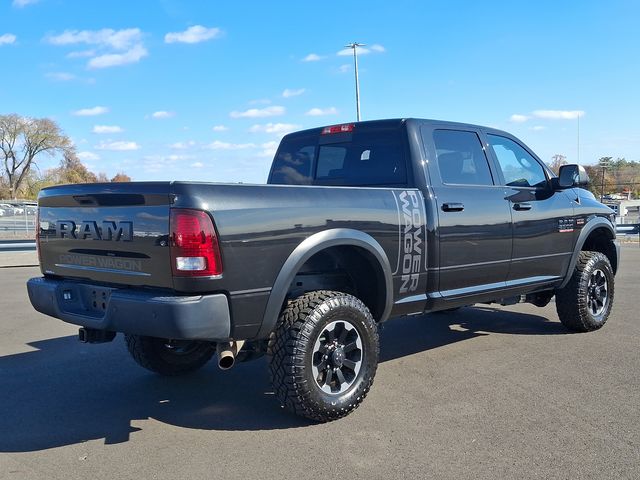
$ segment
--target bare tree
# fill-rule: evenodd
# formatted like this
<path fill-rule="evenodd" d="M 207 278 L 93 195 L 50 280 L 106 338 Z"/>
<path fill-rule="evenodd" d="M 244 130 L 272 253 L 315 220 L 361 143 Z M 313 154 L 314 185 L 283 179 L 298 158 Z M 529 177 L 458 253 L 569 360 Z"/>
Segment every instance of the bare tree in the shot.
<path fill-rule="evenodd" d="M 3 157 L 3 168 L 9 188 L 9 195 L 15 199 L 22 183 L 35 163 L 36 157 L 44 153 L 52 156 L 59 152 L 73 152 L 73 146 L 71 140 L 65 135 L 54 121 L 45 118 L 39 119 L 24 117 L 14 114 L 0 116 L 0 151 Z"/>
<path fill-rule="evenodd" d="M 567 164 L 566 157 L 566 156 L 560 154 L 556 154 L 551 157 L 552 159 L 551 163 L 549 165 L 550 169 L 557 175 L 558 175 L 560 167 Z"/>

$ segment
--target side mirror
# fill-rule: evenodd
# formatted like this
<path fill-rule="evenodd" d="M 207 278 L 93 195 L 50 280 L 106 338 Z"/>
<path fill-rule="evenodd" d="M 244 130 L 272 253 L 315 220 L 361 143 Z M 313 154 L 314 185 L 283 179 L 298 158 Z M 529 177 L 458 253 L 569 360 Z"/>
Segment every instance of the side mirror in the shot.
<path fill-rule="evenodd" d="M 575 164 L 570 164 L 568 165 L 564 165 L 560 167 L 557 183 L 558 187 L 562 188 L 585 187 L 589 184 L 589 177 L 583 166 Z"/>

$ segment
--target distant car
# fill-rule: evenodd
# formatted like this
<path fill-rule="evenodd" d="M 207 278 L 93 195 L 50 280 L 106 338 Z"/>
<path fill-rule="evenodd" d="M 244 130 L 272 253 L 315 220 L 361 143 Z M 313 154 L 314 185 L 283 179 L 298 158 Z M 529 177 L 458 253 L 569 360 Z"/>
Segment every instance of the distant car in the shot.
<path fill-rule="evenodd" d="M 10 206 L 13 207 L 15 216 L 16 215 L 20 215 L 24 214 L 24 210 L 25 211 L 22 204 L 16 203 L 11 203 Z"/>
<path fill-rule="evenodd" d="M 5 213 L 4 209 L 0 208 L 0 217 L 2 217 L 6 214 Z"/>
<path fill-rule="evenodd" d="M 0 204 L 0 209 L 4 210 L 6 215 L 15 215 L 19 214 L 21 209 L 15 207 L 9 204 L 3 203 L 4 204 Z"/>

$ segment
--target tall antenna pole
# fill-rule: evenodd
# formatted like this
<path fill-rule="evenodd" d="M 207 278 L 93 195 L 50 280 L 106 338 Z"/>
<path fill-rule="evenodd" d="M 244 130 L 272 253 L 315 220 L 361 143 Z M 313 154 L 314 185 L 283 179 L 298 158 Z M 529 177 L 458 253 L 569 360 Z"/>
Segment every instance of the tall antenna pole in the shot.
<path fill-rule="evenodd" d="M 580 163 L 580 116 L 581 116 L 580 112 L 578 112 L 577 119 L 577 160 L 578 166 Z"/>
<path fill-rule="evenodd" d="M 360 110 L 359 87 L 358 69 L 357 54 L 357 47 L 365 46 L 365 44 L 354 42 L 349 44 L 345 45 L 345 48 L 349 48 L 353 49 L 354 62 L 355 72 L 355 85 L 356 105 L 357 121 L 359 122 L 361 119 Z"/>

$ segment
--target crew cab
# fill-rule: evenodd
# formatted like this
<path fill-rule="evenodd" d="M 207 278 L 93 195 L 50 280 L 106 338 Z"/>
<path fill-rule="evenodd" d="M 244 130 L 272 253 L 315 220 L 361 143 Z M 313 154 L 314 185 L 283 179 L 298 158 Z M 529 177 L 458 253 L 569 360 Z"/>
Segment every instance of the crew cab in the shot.
<path fill-rule="evenodd" d="M 267 353 L 275 395 L 290 411 L 321 422 L 343 417 L 359 405 L 373 383 L 378 361 L 378 326 L 392 317 L 449 310 L 478 303 L 526 301 L 544 307 L 555 295 L 558 318 L 571 331 L 591 331 L 604 326 L 613 305 L 614 276 L 620 261 L 613 212 L 583 188 L 588 180 L 583 167 L 564 165 L 557 177 L 523 142 L 506 132 L 482 126 L 422 119 L 391 119 L 327 126 L 289 134 L 282 139 L 265 185 L 170 182 L 65 185 L 46 188 L 39 195 L 37 243 L 42 276 L 28 280 L 29 297 L 36 310 L 81 327 L 79 337 L 84 342 L 110 342 L 120 331 L 133 358 L 143 367 L 163 375 L 185 374 L 201 367 L 217 352 L 220 368 Z M 415 321 L 430 321 L 429 314 Z"/>

